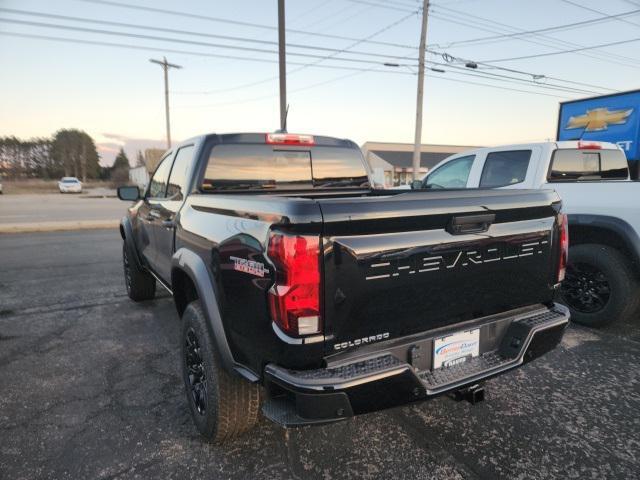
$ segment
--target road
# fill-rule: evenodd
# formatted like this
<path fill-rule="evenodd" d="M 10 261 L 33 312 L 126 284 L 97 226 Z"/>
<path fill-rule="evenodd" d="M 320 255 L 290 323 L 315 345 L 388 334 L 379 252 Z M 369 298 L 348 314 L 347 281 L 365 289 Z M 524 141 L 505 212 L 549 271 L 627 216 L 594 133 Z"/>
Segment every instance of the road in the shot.
<path fill-rule="evenodd" d="M 520 370 L 487 382 L 487 400 L 475 406 L 445 398 L 352 419 L 344 423 L 286 431 L 264 420 L 253 433 L 222 447 L 203 443 L 192 425 L 179 374 L 179 321 L 167 294 L 144 304 L 133 304 L 125 295 L 120 262 L 120 240 L 116 230 L 91 230 L 79 232 L 0 235 L 0 478 L 14 479 L 143 478 L 279 479 L 354 478 L 513 479 L 587 478 L 610 479 L 638 478 L 640 455 L 640 322 L 600 331 L 571 326 L 560 348 Z"/>
<path fill-rule="evenodd" d="M 98 226 L 106 227 L 116 223 L 124 214 L 128 204 L 115 198 L 91 198 L 86 195 L 68 194 L 24 194 L 20 195 L 0 195 L 0 232 L 41 230 L 45 231 L 63 228 L 94 228 Z"/>

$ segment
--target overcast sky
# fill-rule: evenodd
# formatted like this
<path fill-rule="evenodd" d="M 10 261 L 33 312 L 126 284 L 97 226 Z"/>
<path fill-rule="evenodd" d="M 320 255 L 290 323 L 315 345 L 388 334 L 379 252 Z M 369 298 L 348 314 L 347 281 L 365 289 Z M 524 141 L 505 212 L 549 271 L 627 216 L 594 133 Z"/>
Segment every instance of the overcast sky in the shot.
<path fill-rule="evenodd" d="M 22 137 L 49 136 L 61 128 L 81 128 L 95 138 L 105 165 L 113 162 L 113 152 L 123 145 L 131 157 L 137 149 L 164 145 L 165 126 L 162 69 L 147 60 L 164 56 L 184 68 L 170 71 L 173 139 L 178 141 L 204 132 L 271 131 L 279 126 L 277 68 L 275 49 L 277 17 L 277 0 L 228 1 L 110 0 L 0 0 L 0 134 Z M 443 73 L 426 70 L 423 143 L 481 145 L 553 139 L 559 100 L 640 87 L 640 40 L 608 47 L 486 64 L 470 71 L 459 59 L 481 62 L 550 53 L 640 38 L 640 0 L 583 1 L 547 0 L 440 0 L 432 3 L 427 42 L 435 53 L 426 58 L 448 66 L 428 66 L 447 70 Z M 417 50 L 420 26 L 416 0 L 288 0 L 286 9 L 289 30 L 287 42 L 316 48 L 288 47 L 289 131 L 347 137 L 361 144 L 367 141 L 412 142 L 414 133 Z M 56 28 L 50 24 L 131 34 L 139 37 Z M 7 33 L 75 39 L 74 43 L 16 36 Z M 314 33 L 391 43 L 397 46 L 318 36 Z M 126 4 L 168 10 L 163 12 L 122 7 Z M 210 35 L 241 37 L 255 42 L 216 38 Z M 99 24 L 87 19 L 130 24 L 134 26 Z M 144 30 L 140 26 L 180 30 L 175 32 Z M 220 44 L 262 50 L 258 51 L 223 48 Z M 89 42 L 120 44 L 129 48 L 100 45 Z M 550 29 L 523 36 L 518 32 Z M 516 70 L 520 73 L 497 69 L 490 65 Z M 497 75 L 522 79 L 520 83 Z M 216 58 L 212 54 L 242 58 Z"/>

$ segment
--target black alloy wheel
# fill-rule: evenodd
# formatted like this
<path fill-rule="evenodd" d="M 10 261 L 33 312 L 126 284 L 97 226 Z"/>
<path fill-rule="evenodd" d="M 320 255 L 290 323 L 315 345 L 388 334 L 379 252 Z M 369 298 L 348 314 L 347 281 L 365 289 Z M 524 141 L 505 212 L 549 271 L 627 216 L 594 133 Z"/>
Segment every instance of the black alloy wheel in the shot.
<path fill-rule="evenodd" d="M 584 263 L 574 263 L 567 266 L 566 276 L 561 288 L 561 293 L 565 301 L 569 307 L 580 312 L 589 313 L 595 313 L 604 309 L 609 301 L 611 294 L 611 285 L 604 272 L 592 265 Z"/>
<path fill-rule="evenodd" d="M 189 328 L 185 337 L 185 350 L 184 359 L 188 374 L 188 380 L 190 392 L 196 409 L 200 415 L 205 415 L 207 406 L 207 384 L 204 366 L 199 342 L 196 334 L 194 328 Z"/>

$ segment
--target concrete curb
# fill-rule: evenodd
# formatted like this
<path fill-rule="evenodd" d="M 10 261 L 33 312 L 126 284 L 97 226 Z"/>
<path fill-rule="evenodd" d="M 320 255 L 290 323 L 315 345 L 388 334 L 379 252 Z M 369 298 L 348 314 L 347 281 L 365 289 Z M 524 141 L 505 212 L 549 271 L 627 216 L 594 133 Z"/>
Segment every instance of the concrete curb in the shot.
<path fill-rule="evenodd" d="M 14 223 L 0 224 L 0 234 L 49 232 L 62 231 L 84 230 L 95 229 L 114 229 L 118 228 L 120 220 L 110 220 L 92 221 L 67 221 L 51 222 L 29 223 Z"/>

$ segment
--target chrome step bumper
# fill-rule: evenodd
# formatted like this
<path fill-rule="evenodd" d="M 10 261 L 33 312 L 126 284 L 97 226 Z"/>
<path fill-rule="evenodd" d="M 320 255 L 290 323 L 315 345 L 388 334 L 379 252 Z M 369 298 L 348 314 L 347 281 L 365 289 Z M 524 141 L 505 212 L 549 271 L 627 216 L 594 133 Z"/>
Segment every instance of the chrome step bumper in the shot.
<path fill-rule="evenodd" d="M 339 420 L 349 416 L 430 398 L 477 383 L 519 366 L 555 348 L 561 339 L 569 319 L 568 310 L 563 306 L 555 304 L 552 308 L 544 307 L 517 313 L 509 318 L 510 322 L 495 349 L 486 351 L 462 364 L 436 369 L 419 369 L 408 359 L 399 358 L 393 351 L 382 350 L 367 357 L 321 369 L 297 371 L 270 364 L 265 367 L 266 382 L 275 385 L 283 394 L 267 402 L 263 410 L 266 416 L 279 423 L 288 426 Z M 448 334 L 440 331 L 436 335 L 419 340 L 429 346 L 433 338 Z M 460 330 L 460 326 L 454 327 L 450 331 Z"/>

